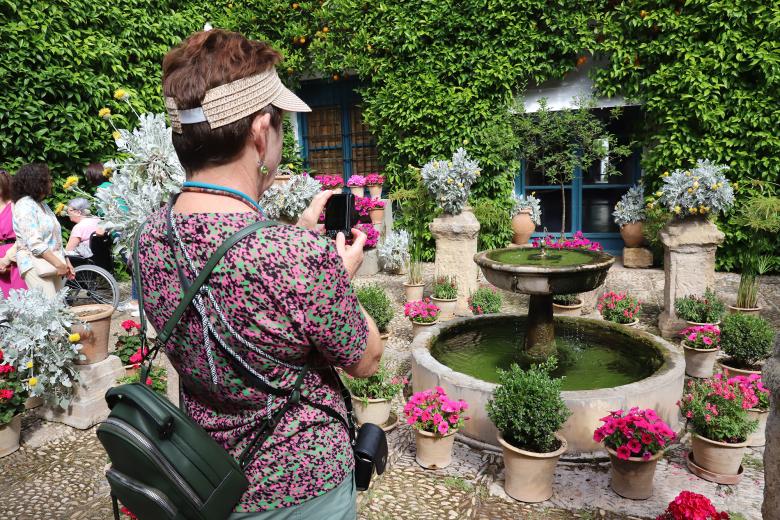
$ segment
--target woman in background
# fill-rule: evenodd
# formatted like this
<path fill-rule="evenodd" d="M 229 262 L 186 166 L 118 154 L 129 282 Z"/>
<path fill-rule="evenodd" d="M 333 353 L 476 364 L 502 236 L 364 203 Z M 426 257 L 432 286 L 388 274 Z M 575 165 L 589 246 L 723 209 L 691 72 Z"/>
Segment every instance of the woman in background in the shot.
<path fill-rule="evenodd" d="M 16 236 L 13 229 L 13 204 L 11 200 L 11 178 L 7 171 L 0 169 L 0 290 L 2 290 L 3 297 L 8 298 L 10 289 L 27 289 L 16 264 Z"/>
<path fill-rule="evenodd" d="M 82 258 L 88 258 L 92 257 L 92 252 L 90 246 L 91 235 L 94 233 L 102 234 L 102 230 L 99 229 L 100 219 L 91 216 L 90 205 L 89 201 L 85 198 L 79 197 L 70 200 L 66 206 L 66 213 L 70 220 L 75 224 L 71 232 L 70 237 L 65 248 L 66 254 L 70 256 L 78 256 Z"/>

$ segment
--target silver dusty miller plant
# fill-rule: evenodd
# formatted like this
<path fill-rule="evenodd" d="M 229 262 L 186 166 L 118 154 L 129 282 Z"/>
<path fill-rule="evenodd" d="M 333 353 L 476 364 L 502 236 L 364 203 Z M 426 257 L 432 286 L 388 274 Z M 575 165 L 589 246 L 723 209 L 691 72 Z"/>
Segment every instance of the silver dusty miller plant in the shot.
<path fill-rule="evenodd" d="M 76 338 L 71 336 L 71 328 L 76 319 L 65 301 L 67 289 L 62 290 L 52 299 L 44 295 L 40 288 L 30 290 L 11 290 L 8 298 L 0 301 L 0 338 L 6 362 L 13 366 L 25 381 L 32 396 L 42 396 L 49 403 L 66 408 L 73 395 L 73 383 L 79 379 L 74 367 L 74 362 L 78 359 L 81 346 Z"/>
<path fill-rule="evenodd" d="M 461 213 L 468 199 L 470 188 L 480 174 L 479 163 L 475 160 L 470 159 L 465 149 L 459 147 L 449 161 L 433 160 L 423 166 L 421 170 L 422 181 L 428 191 L 446 214 L 456 215 Z"/>
<path fill-rule="evenodd" d="M 734 195 L 732 187 L 723 173 L 729 169 L 726 165 L 716 165 L 707 160 L 698 160 L 696 166 L 690 169 L 677 169 L 669 174 L 665 172 L 662 176 L 663 184 L 660 190 L 659 202 L 678 218 L 683 218 L 699 215 L 707 216 L 716 215 L 728 211 L 734 202 Z"/>
<path fill-rule="evenodd" d="M 626 192 L 617 203 L 612 214 L 615 222 L 619 227 L 627 224 L 644 221 L 646 217 L 644 196 L 642 185 L 635 185 Z"/>
<path fill-rule="evenodd" d="M 384 269 L 388 271 L 398 271 L 408 264 L 410 259 L 409 244 L 409 233 L 405 230 L 389 231 L 384 240 L 379 244 L 377 248 L 379 259 Z"/>
<path fill-rule="evenodd" d="M 304 210 L 308 207 L 312 200 L 322 189 L 319 182 L 306 174 L 295 174 L 284 184 L 272 186 L 266 190 L 260 200 L 260 204 L 269 219 L 278 219 L 282 218 L 293 222 L 297 222 Z"/>
<path fill-rule="evenodd" d="M 514 217 L 523 210 L 530 210 L 531 212 L 530 217 L 533 223 L 538 227 L 541 223 L 541 207 L 540 200 L 532 194 L 526 195 L 518 195 L 513 192 L 513 205 L 510 213 L 510 217 Z"/>

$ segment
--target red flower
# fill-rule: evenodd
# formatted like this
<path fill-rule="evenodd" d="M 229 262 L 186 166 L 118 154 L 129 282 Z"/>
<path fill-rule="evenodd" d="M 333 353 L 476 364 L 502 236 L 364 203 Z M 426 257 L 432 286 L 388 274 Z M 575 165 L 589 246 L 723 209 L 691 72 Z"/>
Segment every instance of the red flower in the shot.
<path fill-rule="evenodd" d="M 120 512 L 125 515 L 132 519 L 137 520 L 137 517 L 125 506 L 120 507 Z"/>
<path fill-rule="evenodd" d="M 728 520 L 729 516 L 726 512 L 718 512 L 708 498 L 702 495 L 688 491 L 682 491 L 673 501 L 669 503 L 665 512 L 658 516 L 656 520 Z"/>
<path fill-rule="evenodd" d="M 153 382 L 151 378 L 152 377 L 147 377 L 146 381 L 146 385 L 148 386 L 152 386 Z"/>
<path fill-rule="evenodd" d="M 4 389 L 0 390 L 0 400 L 8 400 L 12 398 L 14 394 L 14 391 L 10 389 Z"/>
<path fill-rule="evenodd" d="M 627 445 L 624 445 L 617 448 L 617 457 L 620 459 L 624 460 L 628 460 L 631 456 L 631 451 Z"/>
<path fill-rule="evenodd" d="M 122 322 L 121 326 L 124 330 L 128 332 L 132 329 L 135 329 L 140 330 L 141 328 L 141 324 L 130 319 L 129 319 Z"/>

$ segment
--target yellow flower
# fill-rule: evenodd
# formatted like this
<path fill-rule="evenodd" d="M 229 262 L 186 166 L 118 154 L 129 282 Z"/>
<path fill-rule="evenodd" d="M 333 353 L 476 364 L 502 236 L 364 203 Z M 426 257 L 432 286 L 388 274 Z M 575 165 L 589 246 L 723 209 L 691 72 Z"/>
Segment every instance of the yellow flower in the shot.
<path fill-rule="evenodd" d="M 288 163 L 287 166 L 288 169 L 292 170 L 294 168 L 294 164 L 292 163 Z"/>
<path fill-rule="evenodd" d="M 103 169 L 102 174 L 105 178 L 109 178 L 110 177 L 112 172 L 112 168 L 108 168 L 108 167 Z"/>
<path fill-rule="evenodd" d="M 123 101 L 126 100 L 130 97 L 129 93 L 123 89 L 120 88 L 115 91 L 114 96 L 115 99 Z"/>
<path fill-rule="evenodd" d="M 690 195 L 691 192 L 692 194 L 694 190 L 692 189 L 694 188 L 688 188 L 687 191 Z"/>
<path fill-rule="evenodd" d="M 28 361 L 26 364 L 26 368 L 28 369 L 32 369 L 34 365 L 33 366 L 33 361 Z"/>
<path fill-rule="evenodd" d="M 692 175 L 691 171 L 686 171 L 685 174 L 686 176 L 690 177 Z"/>
<path fill-rule="evenodd" d="M 116 131 L 114 131 L 113 133 L 112 131 L 112 136 L 115 141 L 117 141 L 121 139 L 121 136 L 120 132 Z"/>
<path fill-rule="evenodd" d="M 55 215 L 61 215 L 65 209 L 65 205 L 64 203 L 60 203 L 55 207 L 54 211 Z"/>
<path fill-rule="evenodd" d="M 698 209 L 701 214 L 705 213 L 707 211 L 707 207 L 705 206 L 700 206 Z"/>
<path fill-rule="evenodd" d="M 28 385 L 31 387 L 35 387 L 38 383 L 38 378 L 36 377 L 30 377 L 28 381 Z"/>
<path fill-rule="evenodd" d="M 716 183 L 711 186 L 711 189 L 715 190 L 719 189 L 719 187 L 718 183 Z"/>
<path fill-rule="evenodd" d="M 69 176 L 63 185 L 63 189 L 67 191 L 68 191 L 72 188 L 78 184 L 78 177 L 76 176 Z"/>
<path fill-rule="evenodd" d="M 694 189 L 699 187 L 699 183 L 698 181 L 694 181 L 693 186 Z"/>
<path fill-rule="evenodd" d="M 451 178 L 448 178 L 447 181 L 447 183 L 451 184 L 455 181 Z"/>
<path fill-rule="evenodd" d="M 669 172 L 668 171 L 664 171 L 662 174 L 662 177 L 667 177 L 669 176 Z"/>
<path fill-rule="evenodd" d="M 475 170 L 475 175 L 478 176 L 480 175 L 481 171 L 479 168 Z"/>
<path fill-rule="evenodd" d="M 79 333 L 72 333 L 74 334 L 70 334 L 68 338 L 71 343 L 76 343 L 80 341 L 81 339 L 81 337 Z"/>
<path fill-rule="evenodd" d="M 697 212 L 697 208 L 695 207 L 691 207 L 689 210 L 690 213 L 692 214 L 696 214 Z"/>
<path fill-rule="evenodd" d="M 104 119 L 110 119 L 111 117 L 111 110 L 105 107 L 100 109 L 98 113 L 99 117 L 103 118 Z"/>
<path fill-rule="evenodd" d="M 656 192 L 655 191 L 655 196 L 657 197 L 661 197 L 663 194 L 664 193 L 660 190 Z"/>
<path fill-rule="evenodd" d="M 462 182 L 458 182 L 458 186 L 462 188 L 463 187 L 463 183 Z"/>
<path fill-rule="evenodd" d="M 679 214 L 681 211 L 681 207 L 678 205 L 674 207 L 674 213 Z"/>
<path fill-rule="evenodd" d="M 649 209 L 653 209 L 655 205 L 655 203 L 653 202 L 651 202 L 647 204 L 647 206 Z"/>

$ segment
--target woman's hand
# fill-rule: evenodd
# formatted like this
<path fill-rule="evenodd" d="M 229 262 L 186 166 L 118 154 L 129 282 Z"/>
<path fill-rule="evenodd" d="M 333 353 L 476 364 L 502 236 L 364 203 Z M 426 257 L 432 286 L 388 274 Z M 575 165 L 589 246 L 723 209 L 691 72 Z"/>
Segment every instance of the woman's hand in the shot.
<path fill-rule="evenodd" d="M 68 264 L 61 262 L 59 262 L 53 266 L 55 267 L 58 276 L 63 277 L 67 276 L 70 273 Z"/>
<path fill-rule="evenodd" d="M 8 269 L 10 266 L 11 262 L 9 259 L 3 258 L 1 259 L 0 260 L 0 273 L 5 273 Z"/>
<path fill-rule="evenodd" d="M 324 190 L 317 194 L 312 200 L 308 207 L 301 215 L 297 223 L 298 226 L 311 230 L 317 230 L 319 218 L 323 211 L 329 199 L 334 192 L 331 190 Z"/>
<path fill-rule="evenodd" d="M 75 270 L 71 263 L 69 259 L 66 259 L 67 269 L 67 271 L 65 275 L 67 279 L 71 280 L 75 279 Z"/>
<path fill-rule="evenodd" d="M 343 261 L 350 278 L 352 279 L 362 264 L 364 257 L 364 253 L 363 249 L 367 238 L 366 234 L 355 228 L 351 230 L 353 239 L 351 245 L 347 245 L 344 233 L 338 233 L 336 239 L 336 248 Z"/>

